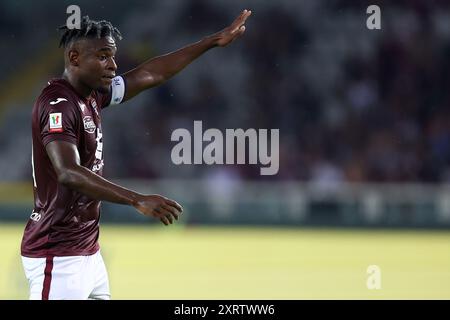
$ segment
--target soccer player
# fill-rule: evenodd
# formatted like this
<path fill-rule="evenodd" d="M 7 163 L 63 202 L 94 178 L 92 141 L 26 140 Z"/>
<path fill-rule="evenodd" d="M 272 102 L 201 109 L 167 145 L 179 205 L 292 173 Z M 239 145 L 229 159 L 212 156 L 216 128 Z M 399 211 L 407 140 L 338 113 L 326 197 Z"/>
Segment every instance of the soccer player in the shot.
<path fill-rule="evenodd" d="M 30 286 L 30 299 L 110 299 L 110 293 L 107 272 L 99 248 L 98 240 L 99 234 L 100 200 L 133 206 L 141 214 L 159 219 L 163 224 L 168 225 L 178 219 L 183 208 L 175 201 L 159 195 L 143 195 L 112 183 L 102 177 L 104 163 L 101 121 L 101 111 L 108 106 L 119 104 L 130 99 L 142 91 L 160 84 L 169 79 L 209 49 L 226 46 L 244 33 L 246 20 L 252 12 L 245 9 L 230 26 L 193 44 L 171 53 L 151 59 L 122 75 L 116 76 L 116 40 L 121 38 L 120 32 L 107 21 L 93 21 L 86 16 L 82 18 L 80 30 L 64 27 L 60 45 L 64 47 L 65 69 L 61 78 L 51 80 L 35 102 L 32 113 L 32 158 L 34 193 L 34 209 L 25 228 L 21 246 L 22 263 Z"/>

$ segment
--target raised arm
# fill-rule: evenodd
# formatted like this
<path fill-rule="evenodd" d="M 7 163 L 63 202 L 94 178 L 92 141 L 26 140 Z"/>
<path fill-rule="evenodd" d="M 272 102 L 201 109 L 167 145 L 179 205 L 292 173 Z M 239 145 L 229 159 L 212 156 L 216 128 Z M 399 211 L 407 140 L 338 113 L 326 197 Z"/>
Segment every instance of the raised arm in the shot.
<path fill-rule="evenodd" d="M 164 82 L 176 74 L 201 55 L 208 50 L 217 46 L 224 47 L 242 35 L 245 31 L 245 22 L 252 12 L 248 10 L 244 10 L 234 21 L 230 26 L 193 44 L 187 46 L 174 52 L 151 59 L 145 62 L 134 69 L 124 74 L 123 76 L 126 82 L 126 94 L 123 101 L 130 99 L 142 91 L 160 84 Z"/>
<path fill-rule="evenodd" d="M 166 225 L 173 223 L 173 219 L 177 220 L 182 211 L 181 207 L 177 202 L 159 195 L 143 195 L 117 185 L 103 178 L 84 167 L 80 165 L 80 159 L 78 151 L 75 145 L 71 143 L 63 141 L 52 141 L 46 145 L 46 150 L 54 168 L 58 178 L 58 182 L 65 186 L 96 200 L 103 200 L 116 203 L 130 205 L 134 207 L 144 215 L 156 218 Z"/>

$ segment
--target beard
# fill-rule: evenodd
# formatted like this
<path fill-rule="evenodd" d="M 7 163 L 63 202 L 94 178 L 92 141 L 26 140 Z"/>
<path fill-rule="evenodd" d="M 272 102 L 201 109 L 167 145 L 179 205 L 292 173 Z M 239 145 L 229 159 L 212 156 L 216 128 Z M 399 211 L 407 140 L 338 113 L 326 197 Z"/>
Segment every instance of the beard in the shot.
<path fill-rule="evenodd" d="M 101 86 L 97 88 L 97 91 L 103 94 L 109 94 L 110 90 L 110 86 Z"/>

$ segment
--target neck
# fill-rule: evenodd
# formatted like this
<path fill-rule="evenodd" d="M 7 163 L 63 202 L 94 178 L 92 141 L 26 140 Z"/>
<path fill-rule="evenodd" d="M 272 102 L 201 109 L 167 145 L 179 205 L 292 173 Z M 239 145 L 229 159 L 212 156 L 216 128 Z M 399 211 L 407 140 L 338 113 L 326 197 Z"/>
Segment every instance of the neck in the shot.
<path fill-rule="evenodd" d="M 69 82 L 78 94 L 79 94 L 85 98 L 86 98 L 91 95 L 92 89 L 83 84 L 72 74 L 66 69 L 65 68 L 64 74 L 63 72 L 62 78 Z"/>

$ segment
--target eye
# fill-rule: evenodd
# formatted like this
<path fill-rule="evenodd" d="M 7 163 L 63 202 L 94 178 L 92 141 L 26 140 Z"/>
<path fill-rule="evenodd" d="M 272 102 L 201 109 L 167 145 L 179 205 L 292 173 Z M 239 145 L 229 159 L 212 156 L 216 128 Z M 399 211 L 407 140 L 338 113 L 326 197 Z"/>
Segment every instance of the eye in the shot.
<path fill-rule="evenodd" d="M 107 57 L 106 55 L 102 55 L 99 57 L 100 61 L 104 61 L 108 58 Z"/>

